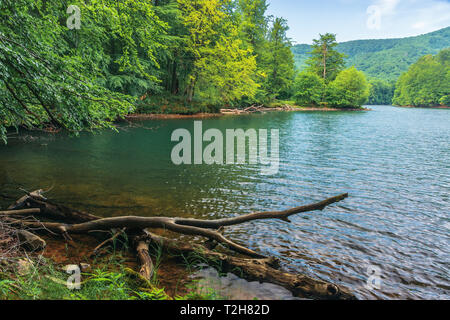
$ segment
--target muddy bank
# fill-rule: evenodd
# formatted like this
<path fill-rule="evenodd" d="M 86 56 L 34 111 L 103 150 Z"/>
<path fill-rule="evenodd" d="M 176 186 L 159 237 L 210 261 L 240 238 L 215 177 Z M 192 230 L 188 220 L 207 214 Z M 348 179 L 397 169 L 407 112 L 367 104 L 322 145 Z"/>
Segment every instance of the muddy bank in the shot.
<path fill-rule="evenodd" d="M 196 119 L 211 118 L 220 117 L 224 115 L 220 113 L 199 113 L 197 114 L 190 115 L 174 114 L 131 114 L 126 116 L 125 119 L 128 120 L 156 120 L 163 119 L 161 120 L 168 119 Z"/>
<path fill-rule="evenodd" d="M 322 112 L 363 111 L 372 111 L 368 108 L 332 108 L 310 107 L 292 107 L 286 108 L 282 107 L 278 107 L 272 108 L 266 107 L 264 108 L 260 108 L 254 111 L 248 111 L 240 109 L 222 109 L 220 113 L 200 113 L 191 115 L 173 114 L 131 114 L 126 116 L 125 119 L 130 121 L 135 120 L 159 120 L 182 119 L 200 119 L 217 118 L 229 115 L 245 115 L 257 113 L 280 112 L 312 112 L 318 111 Z"/>

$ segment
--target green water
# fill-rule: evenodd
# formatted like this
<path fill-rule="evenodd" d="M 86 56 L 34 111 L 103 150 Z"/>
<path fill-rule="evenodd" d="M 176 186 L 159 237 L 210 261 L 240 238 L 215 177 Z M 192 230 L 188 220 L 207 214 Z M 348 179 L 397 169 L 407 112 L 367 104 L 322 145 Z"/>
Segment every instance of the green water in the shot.
<path fill-rule="evenodd" d="M 272 176 L 262 176 L 258 165 L 209 166 L 205 165 L 175 166 L 169 157 L 174 143 L 170 141 L 172 131 L 181 128 L 193 129 L 193 120 L 156 120 L 121 126 L 120 133 L 83 134 L 80 138 L 63 136 L 25 134 L 12 138 L 7 146 L 0 146 L 0 191 L 19 196 L 18 185 L 29 190 L 54 186 L 49 196 L 61 202 L 105 216 L 127 215 L 192 217 L 213 219 L 269 209 L 281 209 L 311 202 L 349 191 L 350 198 L 321 212 L 304 214 L 292 218 L 292 224 L 276 221 L 258 222 L 227 228 L 227 236 L 262 253 L 280 257 L 284 268 L 347 286 L 361 298 L 450 298 L 450 110 L 412 109 L 378 106 L 367 112 L 328 112 L 275 113 L 203 120 L 203 128 L 233 129 L 237 128 L 280 129 L 280 172 Z M 381 289 L 369 289 L 364 286 L 368 278 L 367 265 L 379 266 L 381 273 Z M 3 208 L 9 202 L 0 198 L 0 204 Z"/>

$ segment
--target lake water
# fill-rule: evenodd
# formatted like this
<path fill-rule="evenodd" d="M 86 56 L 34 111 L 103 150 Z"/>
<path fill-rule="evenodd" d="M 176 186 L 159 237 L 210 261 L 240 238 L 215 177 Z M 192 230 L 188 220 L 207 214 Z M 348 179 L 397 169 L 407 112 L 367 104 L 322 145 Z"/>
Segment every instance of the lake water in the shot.
<path fill-rule="evenodd" d="M 348 199 L 321 212 L 312 212 L 292 217 L 291 225 L 281 221 L 262 221 L 226 228 L 226 236 L 264 254 L 277 256 L 283 261 L 283 268 L 344 285 L 362 299 L 401 298 L 450 299 L 450 110 L 397 108 L 389 106 L 377 106 L 366 112 L 286 112 L 203 120 L 203 127 L 220 129 L 249 128 L 280 129 L 280 172 L 272 176 L 262 176 L 258 165 L 212 166 L 175 166 L 169 157 L 174 143 L 170 141 L 171 133 L 178 128 L 193 129 L 193 120 L 155 120 L 122 126 L 120 133 L 82 134 L 79 138 L 59 135 L 28 135 L 10 139 L 8 146 L 0 146 L 0 193 L 19 195 L 18 184 L 29 190 L 54 186 L 49 196 L 61 202 L 105 216 L 130 215 L 157 216 L 178 216 L 213 219 L 264 210 L 282 209 L 312 202 L 346 192 L 351 195 Z M 380 288 L 366 287 L 370 268 L 378 268 L 381 280 Z M 0 197 L 1 208 L 9 203 Z"/>

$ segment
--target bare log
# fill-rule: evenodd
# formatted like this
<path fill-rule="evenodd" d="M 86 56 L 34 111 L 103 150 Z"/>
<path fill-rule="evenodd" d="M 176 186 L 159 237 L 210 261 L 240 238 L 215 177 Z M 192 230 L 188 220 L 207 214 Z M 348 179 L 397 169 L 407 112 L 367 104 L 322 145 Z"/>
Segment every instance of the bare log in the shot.
<path fill-rule="evenodd" d="M 8 210 L 16 210 L 24 208 L 26 205 L 26 200 L 33 196 L 39 198 L 43 197 L 41 195 L 43 191 L 44 190 L 40 189 L 29 193 L 28 193 L 19 199 L 13 204 L 9 207 L 8 206 Z"/>
<path fill-rule="evenodd" d="M 40 213 L 44 216 L 54 219 L 72 223 L 77 223 L 95 220 L 100 219 L 100 217 L 87 213 L 77 210 L 72 209 L 62 205 L 53 203 L 47 199 L 43 196 L 44 192 L 42 189 L 41 189 L 28 193 L 19 199 L 12 205 L 7 209 L 16 211 L 25 208 L 29 208 L 40 209 Z"/>
<path fill-rule="evenodd" d="M 219 272 L 231 272 L 242 278 L 252 281 L 268 282 L 279 285 L 289 290 L 294 296 L 302 298 L 349 300 L 355 300 L 355 296 L 346 289 L 336 285 L 319 280 L 303 275 L 297 275 L 288 273 L 278 270 L 278 260 L 273 258 L 259 259 L 245 259 L 231 256 L 209 250 L 205 247 L 200 245 L 192 245 L 187 243 L 183 243 L 153 234 L 149 232 L 146 232 L 148 238 L 168 252 L 177 255 L 181 254 L 186 255 L 195 254 L 196 257 L 200 256 L 210 265 L 219 269 Z"/>
<path fill-rule="evenodd" d="M 149 243 L 143 240 L 141 240 L 137 242 L 137 246 L 136 248 L 138 260 L 139 260 L 140 264 L 139 274 L 144 278 L 149 281 L 150 281 L 154 270 L 152 261 L 149 254 Z"/>
<path fill-rule="evenodd" d="M 46 216 L 53 219 L 60 220 L 70 223 L 77 223 L 96 220 L 100 218 L 100 217 L 64 206 L 59 204 L 52 203 L 52 202 L 42 197 L 30 196 L 25 200 L 26 206 L 36 208 L 40 208 L 42 215 Z"/>
<path fill-rule="evenodd" d="M 46 247 L 46 243 L 43 239 L 36 235 L 26 230 L 18 230 L 17 233 L 20 243 L 20 245 L 32 251 L 37 251 L 42 250 Z"/>
<path fill-rule="evenodd" d="M 29 209 L 14 210 L 0 211 L 0 215 L 11 216 L 20 215 L 24 215 L 37 214 L 41 212 L 42 211 L 38 208 L 33 208 Z"/>

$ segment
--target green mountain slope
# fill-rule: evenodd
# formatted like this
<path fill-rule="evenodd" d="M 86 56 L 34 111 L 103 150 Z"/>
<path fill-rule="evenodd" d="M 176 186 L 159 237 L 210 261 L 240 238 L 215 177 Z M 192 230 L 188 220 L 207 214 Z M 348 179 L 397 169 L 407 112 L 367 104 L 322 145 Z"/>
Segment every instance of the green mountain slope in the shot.
<path fill-rule="evenodd" d="M 339 51 L 348 55 L 346 61 L 349 66 L 354 65 L 360 70 L 364 71 L 369 77 L 378 79 L 389 80 L 396 80 L 403 72 L 407 71 L 409 66 L 416 62 L 419 58 L 427 54 L 436 54 L 442 49 L 450 47 L 450 27 L 448 27 L 437 31 L 419 36 L 396 39 L 364 40 L 359 40 L 340 43 L 338 47 Z M 297 67 L 301 69 L 309 55 L 310 45 L 300 44 L 293 47 L 293 51 Z"/>

